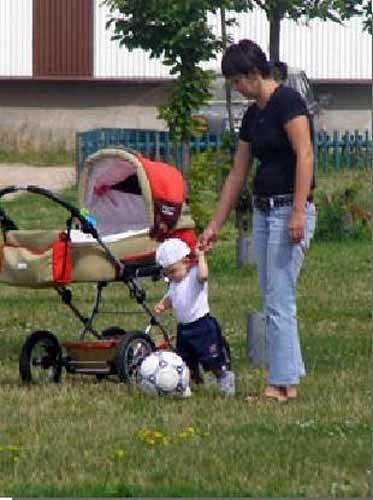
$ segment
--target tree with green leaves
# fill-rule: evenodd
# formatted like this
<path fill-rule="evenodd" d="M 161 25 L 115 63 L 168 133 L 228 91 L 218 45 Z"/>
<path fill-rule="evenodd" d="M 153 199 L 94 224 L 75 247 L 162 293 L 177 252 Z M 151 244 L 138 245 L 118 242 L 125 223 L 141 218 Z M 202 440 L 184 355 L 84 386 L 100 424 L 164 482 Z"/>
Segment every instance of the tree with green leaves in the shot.
<path fill-rule="evenodd" d="M 315 17 L 341 22 L 353 15 L 365 15 L 366 28 L 371 30 L 371 11 L 368 4 L 371 0 L 102 0 L 110 8 L 111 16 L 106 26 L 114 26 L 113 39 L 130 49 L 140 48 L 150 52 L 150 57 L 160 58 L 162 63 L 170 67 L 170 74 L 176 76 L 171 92 L 169 103 L 160 108 L 160 117 L 166 121 L 174 141 L 181 141 L 183 145 L 183 165 L 189 166 L 189 137 L 198 130 L 198 120 L 192 116 L 200 107 L 208 102 L 210 96 L 209 89 L 213 77 L 212 72 L 202 69 L 200 64 L 216 56 L 230 41 L 223 28 L 221 36 L 215 34 L 207 21 L 208 14 L 220 12 L 224 27 L 234 23 L 233 13 L 250 10 L 257 6 L 264 10 L 270 25 L 270 59 L 279 60 L 280 34 L 280 24 L 282 19 L 286 17 L 297 20 L 303 15 L 308 19 Z M 228 104 L 230 92 L 228 88 L 227 95 Z"/>
<path fill-rule="evenodd" d="M 212 72 L 201 69 L 200 64 L 214 57 L 224 47 L 221 37 L 214 34 L 207 21 L 208 12 L 215 13 L 222 8 L 237 11 L 247 9 L 248 4 L 243 0 L 103 0 L 110 8 L 111 15 L 106 27 L 114 26 L 113 39 L 130 49 L 140 48 L 150 52 L 150 57 L 160 58 L 162 63 L 170 67 L 170 74 L 177 77 L 172 88 L 169 103 L 160 108 L 160 117 L 167 122 L 173 140 L 183 142 L 183 165 L 187 168 L 189 164 L 189 138 L 198 129 L 198 120 L 192 116 L 200 107 L 208 102 L 210 95 L 209 89 L 213 76 Z"/>

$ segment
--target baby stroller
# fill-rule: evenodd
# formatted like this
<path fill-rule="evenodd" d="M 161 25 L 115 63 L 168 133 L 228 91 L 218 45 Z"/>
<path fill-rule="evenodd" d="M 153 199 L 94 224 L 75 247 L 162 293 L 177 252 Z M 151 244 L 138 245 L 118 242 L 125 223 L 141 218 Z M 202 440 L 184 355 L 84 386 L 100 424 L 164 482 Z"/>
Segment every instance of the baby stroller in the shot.
<path fill-rule="evenodd" d="M 34 288 L 53 287 L 63 302 L 83 325 L 77 341 L 61 343 L 51 331 L 36 330 L 28 336 L 21 350 L 19 365 L 21 379 L 25 382 L 59 382 L 63 368 L 74 374 L 93 374 L 99 379 L 109 375 L 117 375 L 121 381 L 130 381 L 145 356 L 157 348 L 173 349 L 173 339 L 147 305 L 145 291 L 138 285 L 138 278 L 160 279 L 161 273 L 153 258 L 159 242 L 168 237 L 182 238 L 193 250 L 196 242 L 194 224 L 187 205 L 184 179 L 176 168 L 164 163 L 152 161 L 130 149 L 101 149 L 86 159 L 79 177 L 79 209 L 58 195 L 46 189 L 31 185 L 0 188 L 0 281 L 9 285 Z M 21 191 L 43 196 L 65 208 L 69 214 L 63 229 L 49 230 L 21 230 L 1 206 L 2 196 Z M 130 294 L 149 316 L 149 324 L 143 331 L 127 331 L 116 326 L 99 331 L 93 325 L 99 311 L 103 291 L 110 282 L 122 282 L 128 289 Z M 95 283 L 95 294 L 90 314 L 84 316 L 73 301 L 72 283 Z M 160 330 L 164 341 L 156 347 L 150 332 L 154 326 Z M 86 333 L 94 336 L 95 340 L 86 341 Z M 229 346 L 225 342 L 227 357 L 229 357 Z"/>

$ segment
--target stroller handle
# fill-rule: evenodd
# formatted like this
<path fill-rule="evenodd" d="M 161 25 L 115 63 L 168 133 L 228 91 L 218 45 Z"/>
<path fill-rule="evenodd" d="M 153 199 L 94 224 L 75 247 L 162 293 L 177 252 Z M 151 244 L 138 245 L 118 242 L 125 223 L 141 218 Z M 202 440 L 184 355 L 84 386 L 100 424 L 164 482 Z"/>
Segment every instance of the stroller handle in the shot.
<path fill-rule="evenodd" d="M 11 185 L 4 188 L 0 189 L 0 198 L 6 195 L 19 191 L 24 191 L 28 192 L 42 195 L 53 200 L 61 205 L 69 211 L 70 211 L 73 216 L 78 218 L 81 222 L 85 219 L 81 214 L 78 208 L 75 207 L 55 193 L 45 188 L 34 185 Z"/>
<path fill-rule="evenodd" d="M 68 202 L 57 194 L 45 188 L 34 185 L 11 185 L 4 188 L 0 189 L 0 198 L 8 194 L 14 193 L 18 191 L 23 191 L 44 196 L 52 200 L 62 206 L 71 213 L 71 216 L 79 220 L 81 224 L 82 231 L 91 235 L 96 239 L 103 249 L 110 262 L 118 269 L 121 276 L 123 275 L 124 266 L 114 255 L 103 241 L 97 230 L 85 216 L 81 212 L 78 208 Z M 11 229 L 16 229 L 17 227 L 12 220 L 8 218 L 3 209 L 0 206 L 0 223 L 6 230 Z"/>
<path fill-rule="evenodd" d="M 79 220 L 82 225 L 84 232 L 91 233 L 93 237 L 97 237 L 97 231 L 81 212 L 78 208 L 68 202 L 57 194 L 45 188 L 39 186 L 33 185 L 11 185 L 4 188 L 0 189 L 0 198 L 8 194 L 14 193 L 18 191 L 23 191 L 44 196 L 63 206 L 66 210 L 70 212 L 73 217 Z"/>

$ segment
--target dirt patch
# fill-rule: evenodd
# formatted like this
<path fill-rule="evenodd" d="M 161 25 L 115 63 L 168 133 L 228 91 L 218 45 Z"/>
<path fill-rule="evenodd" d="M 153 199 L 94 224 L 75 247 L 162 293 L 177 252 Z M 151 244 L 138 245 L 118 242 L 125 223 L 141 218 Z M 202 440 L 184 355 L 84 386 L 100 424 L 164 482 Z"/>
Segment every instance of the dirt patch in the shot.
<path fill-rule="evenodd" d="M 75 168 L 71 166 L 33 166 L 21 164 L 0 164 L 0 187 L 4 187 L 10 185 L 35 185 L 46 188 L 53 191 L 60 191 L 74 185 L 76 181 Z"/>

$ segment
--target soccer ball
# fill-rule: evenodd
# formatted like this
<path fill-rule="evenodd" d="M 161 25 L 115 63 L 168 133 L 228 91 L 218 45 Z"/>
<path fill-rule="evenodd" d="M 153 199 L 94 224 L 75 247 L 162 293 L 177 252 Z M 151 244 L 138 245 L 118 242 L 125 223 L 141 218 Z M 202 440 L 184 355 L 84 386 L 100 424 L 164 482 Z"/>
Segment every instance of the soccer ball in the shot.
<path fill-rule="evenodd" d="M 143 360 L 137 373 L 137 382 L 140 389 L 148 394 L 157 395 L 166 394 L 181 395 L 189 388 L 190 374 L 187 366 L 180 356 L 173 352 L 160 350 L 151 353 Z"/>

